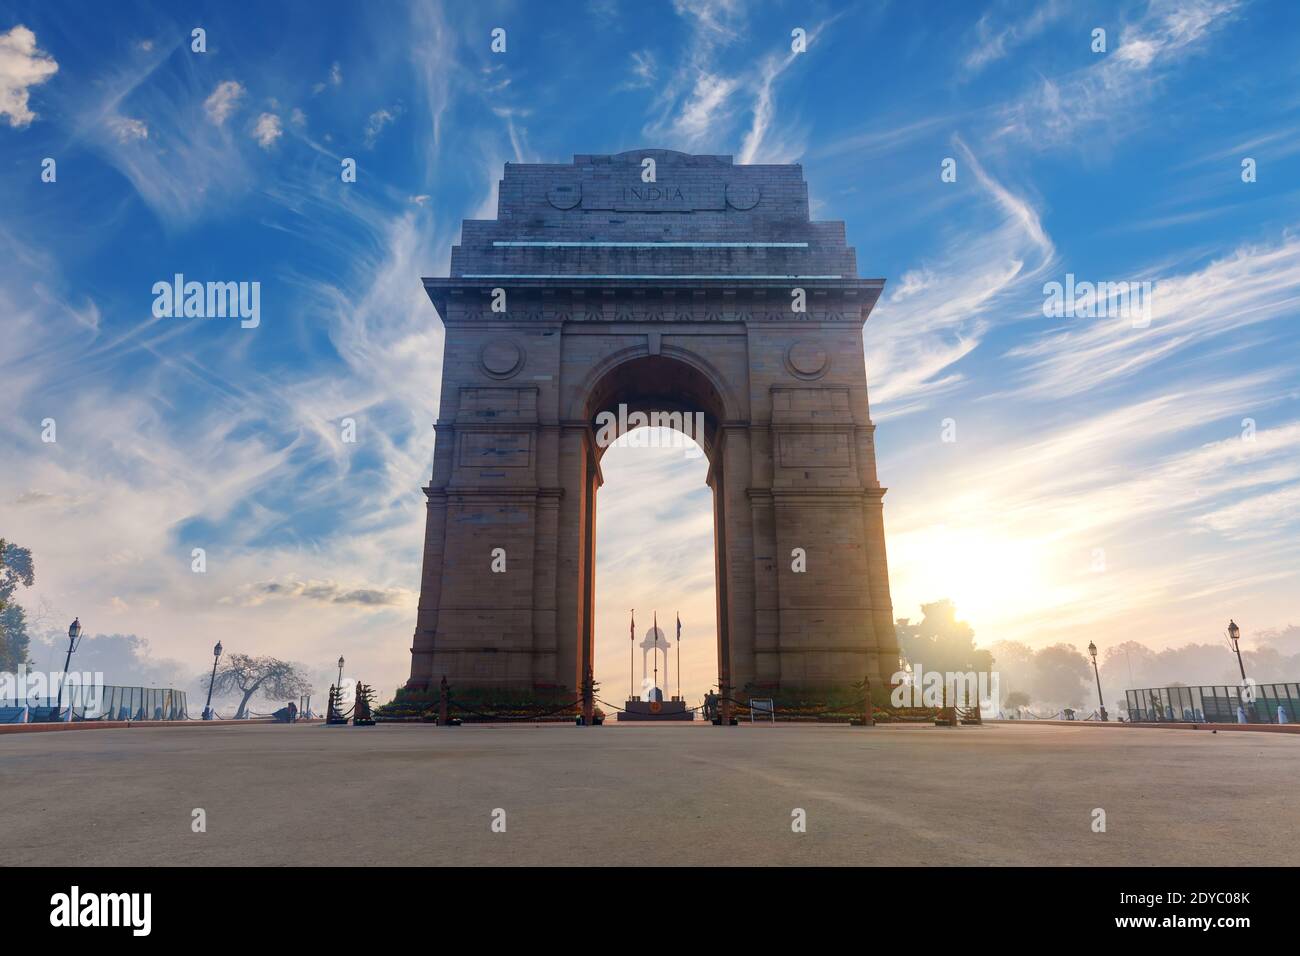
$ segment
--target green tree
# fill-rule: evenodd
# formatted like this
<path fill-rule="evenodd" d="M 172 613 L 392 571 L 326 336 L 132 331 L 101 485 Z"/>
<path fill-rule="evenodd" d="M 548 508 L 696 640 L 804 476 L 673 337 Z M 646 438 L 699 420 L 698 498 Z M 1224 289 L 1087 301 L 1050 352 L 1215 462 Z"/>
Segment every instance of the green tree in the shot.
<path fill-rule="evenodd" d="M 1013 712 L 1017 711 L 1019 707 L 1027 707 L 1031 702 L 1029 695 L 1022 691 L 1011 691 L 1005 695 L 1003 702 L 1003 706 L 1005 710 Z"/>
<path fill-rule="evenodd" d="M 29 639 L 24 609 L 11 599 L 18 586 L 31 587 L 34 583 L 34 566 L 30 550 L 10 543 L 0 537 L 0 671 L 13 672 L 28 662 Z"/>
<path fill-rule="evenodd" d="M 967 623 L 957 619 L 955 606 L 950 599 L 921 605 L 923 619 L 914 625 L 907 617 L 896 620 L 896 633 L 901 651 L 914 668 L 919 666 L 928 671 L 943 672 L 990 671 L 994 658 L 990 651 L 976 648 L 974 644 L 974 629 Z"/>
<path fill-rule="evenodd" d="M 1088 698 L 1092 669 L 1088 659 L 1072 645 L 1059 643 L 1039 650 L 1035 657 L 1035 675 L 1032 687 L 1035 698 L 1057 706 L 1077 708 Z"/>

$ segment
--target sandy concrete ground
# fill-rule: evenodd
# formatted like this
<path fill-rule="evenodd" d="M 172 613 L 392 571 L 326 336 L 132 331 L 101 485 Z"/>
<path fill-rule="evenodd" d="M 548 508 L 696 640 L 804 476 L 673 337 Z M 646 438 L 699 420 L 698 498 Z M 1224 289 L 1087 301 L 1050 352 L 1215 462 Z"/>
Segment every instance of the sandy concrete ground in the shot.
<path fill-rule="evenodd" d="M 374 727 L 260 726 L 113 730 L 0 737 L 0 822 L 7 864 L 268 865 L 297 864 L 911 864 L 1300 864 L 1300 740 L 1290 735 L 1021 725 L 955 728 L 807 726 L 475 726 L 383 725 Z M 207 833 L 191 830 L 193 808 L 206 810 Z M 792 833 L 792 810 L 806 810 L 807 832 Z M 1093 809 L 1106 810 L 1106 833 L 1092 832 Z M 505 811 L 506 833 L 490 829 L 497 808 Z"/>

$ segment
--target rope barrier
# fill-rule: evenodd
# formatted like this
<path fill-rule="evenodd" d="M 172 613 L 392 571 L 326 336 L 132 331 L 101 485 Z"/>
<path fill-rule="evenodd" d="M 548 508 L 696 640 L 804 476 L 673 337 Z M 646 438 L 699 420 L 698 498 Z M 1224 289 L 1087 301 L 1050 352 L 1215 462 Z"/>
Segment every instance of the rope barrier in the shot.
<path fill-rule="evenodd" d="M 1025 708 L 1023 712 L 1029 714 L 1033 719 L 1042 720 L 1051 720 L 1058 719 L 1060 715 L 1060 712 L 1051 716 L 1044 717 L 1044 716 L 1037 715 Z"/>
<path fill-rule="evenodd" d="M 625 713 L 629 712 L 625 708 L 621 708 L 598 697 L 593 699 L 607 707 L 618 713 Z M 684 712 L 691 713 L 703 710 L 704 705 L 702 704 L 695 707 L 686 708 Z M 652 717 L 651 719 L 656 719 Z"/>

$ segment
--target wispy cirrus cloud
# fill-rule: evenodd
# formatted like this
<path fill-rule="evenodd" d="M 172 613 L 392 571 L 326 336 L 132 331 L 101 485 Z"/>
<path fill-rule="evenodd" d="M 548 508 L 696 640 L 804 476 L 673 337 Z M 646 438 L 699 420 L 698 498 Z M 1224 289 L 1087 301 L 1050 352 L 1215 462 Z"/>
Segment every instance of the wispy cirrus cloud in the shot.
<path fill-rule="evenodd" d="M 244 157 L 225 125 L 246 93 L 242 84 L 234 80 L 222 82 L 208 92 L 197 73 L 174 74 L 165 68 L 173 48 L 152 47 L 114 64 L 99 77 L 94 96 L 67 99 L 76 135 L 128 179 L 141 199 L 161 221 L 175 227 L 190 224 L 219 199 L 228 200 L 249 190 Z"/>
<path fill-rule="evenodd" d="M 404 110 L 399 103 L 393 106 L 381 108 L 371 113 L 367 120 L 364 132 L 364 144 L 367 149 L 373 149 L 385 127 L 394 122 Z"/>
<path fill-rule="evenodd" d="M 1023 45 L 1039 36 L 1052 24 L 1066 15 L 1067 8 L 1061 0 L 1045 0 L 1026 15 L 1022 4 L 1007 5 L 998 13 L 987 11 L 981 15 L 974 28 L 975 38 L 961 61 L 962 70 L 969 75 L 977 74 L 990 64 L 1007 57 Z"/>
<path fill-rule="evenodd" d="M 1091 412 L 1062 403 L 1030 427 L 1017 429 L 1002 422 L 985 435 L 968 432 L 946 453 L 961 481 L 955 486 L 948 469 L 908 468 L 911 483 L 891 511 L 890 561 L 896 608 L 950 593 L 966 609 L 978 631 L 1040 644 L 1110 620 L 1112 642 L 1130 638 L 1158 644 L 1194 638 L 1205 610 L 1226 593 L 1238 593 L 1296 575 L 1300 538 L 1265 534 L 1265 527 L 1294 528 L 1300 519 L 1285 510 L 1300 485 L 1300 422 L 1290 421 L 1245 437 L 1229 425 L 1210 443 L 1194 438 L 1210 422 L 1223 423 L 1245 406 L 1267 402 L 1274 387 L 1265 375 L 1188 387 L 1156 387 L 1151 396 Z M 1165 608 L 1156 642 L 1148 632 L 1152 607 Z M 988 561 L 997 573 L 981 574 L 972 569 Z M 970 423 L 970 415 L 958 410 L 958 421 Z"/>
<path fill-rule="evenodd" d="M 1044 78 L 1028 93 L 1001 110 L 1001 135 L 1014 137 L 1041 148 L 1070 144 L 1083 128 L 1100 127 L 1114 139 L 1144 120 L 1141 110 L 1177 66 L 1200 50 L 1205 40 L 1231 20 L 1241 5 L 1240 0 L 1152 0 L 1139 20 L 1123 28 L 1112 51 L 1098 56 L 1098 62 L 1060 78 Z"/>
<path fill-rule="evenodd" d="M 718 65 L 718 51 L 736 41 L 745 18 L 744 6 L 732 0 L 704 0 L 698 3 L 675 0 L 674 10 L 687 26 L 688 35 L 684 54 L 678 64 L 670 70 L 662 88 L 657 90 L 655 102 L 661 104 L 655 117 L 645 125 L 643 132 L 653 140 L 678 149 L 694 149 L 705 141 L 718 136 L 720 119 L 729 113 L 732 96 L 741 88 L 740 78 L 727 75 Z"/>
<path fill-rule="evenodd" d="M 1029 199 L 1015 193 L 988 172 L 960 137 L 953 142 L 980 189 L 974 196 L 980 231 L 977 237 L 968 232 L 955 232 L 943 249 L 902 275 L 874 311 L 867 329 L 867 365 L 878 420 L 925 407 L 928 398 L 951 390 L 961 382 L 961 376 L 948 370 L 977 347 L 990 324 L 1000 318 L 998 307 L 1006 308 L 1006 297 L 1017 289 L 1031 288 L 1055 262 L 1055 247 L 1042 224 L 1041 215 Z"/>
<path fill-rule="evenodd" d="M 1268 336 L 1266 325 L 1279 325 L 1276 334 L 1285 337 L 1284 323 L 1292 323 L 1300 307 L 1300 237 L 1290 233 L 1274 243 L 1245 245 L 1198 269 L 1168 276 L 1145 270 L 1124 279 L 1153 281 L 1150 324 L 1136 329 L 1129 318 L 1073 319 L 1009 350 L 1008 357 L 1022 361 L 1021 385 L 1016 394 L 1063 396 L 1082 393 L 1144 375 L 1154 364 L 1200 356 L 1200 365 L 1209 371 L 1218 360 L 1249 346 L 1257 349 L 1266 339 L 1250 336 L 1253 331 Z M 1285 370 L 1287 363 L 1276 364 L 1280 353 L 1271 350 L 1261 355 L 1259 366 Z"/>
<path fill-rule="evenodd" d="M 755 66 L 747 63 L 734 69 L 725 68 L 721 52 L 742 34 L 747 11 L 739 2 L 678 3 L 674 6 L 687 25 L 689 36 L 685 55 L 664 81 L 655 117 L 644 126 L 643 133 L 653 141 L 684 150 L 704 148 L 715 149 L 718 141 L 730 135 L 744 116 L 750 117 L 737 154 L 738 163 L 782 163 L 795 161 L 803 154 L 806 131 L 789 118 L 778 124 L 776 96 L 780 79 L 807 52 L 795 52 L 793 48 L 764 54 Z M 807 50 L 813 50 L 828 26 L 844 15 L 843 11 L 804 29 Z M 650 58 L 638 59 L 637 72 L 644 78 L 657 64 Z M 649 81 L 633 85 L 650 87 Z"/>
<path fill-rule="evenodd" d="M 630 72 L 633 78 L 624 83 L 624 88 L 631 89 L 639 89 L 653 86 L 657 80 L 657 63 L 654 54 L 648 50 L 641 50 L 632 52 Z"/>

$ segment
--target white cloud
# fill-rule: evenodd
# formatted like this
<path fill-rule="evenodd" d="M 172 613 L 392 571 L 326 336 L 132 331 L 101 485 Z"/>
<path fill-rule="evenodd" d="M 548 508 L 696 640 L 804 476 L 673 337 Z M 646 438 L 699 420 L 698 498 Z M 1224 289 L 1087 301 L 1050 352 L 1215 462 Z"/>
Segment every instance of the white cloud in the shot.
<path fill-rule="evenodd" d="M 337 88 L 342 85 L 342 73 L 340 64 L 336 61 L 331 66 L 328 78 L 328 82 L 323 81 L 315 83 L 312 87 L 313 94 L 317 95 L 323 92 L 330 86 Z"/>
<path fill-rule="evenodd" d="M 632 64 L 631 69 L 634 79 L 624 84 L 625 88 L 642 88 L 651 86 L 656 80 L 656 64 L 655 57 L 649 50 L 644 51 L 635 51 L 631 54 Z"/>
<path fill-rule="evenodd" d="M 739 28 L 739 20 L 743 17 L 744 6 L 741 0 L 673 0 L 674 9 L 678 15 L 693 21 L 700 33 L 706 36 L 710 42 L 728 43 L 737 38 Z"/>
<path fill-rule="evenodd" d="M 463 67 L 458 61 L 459 39 L 456 33 L 445 21 L 443 6 L 426 1 L 412 4 L 410 30 L 412 40 L 409 56 L 410 62 L 420 82 L 417 95 L 421 99 L 419 112 L 430 118 L 428 142 L 423 152 L 427 158 L 425 173 L 430 178 L 435 175 L 433 158 L 440 150 L 442 122 L 452 98 L 452 78 L 461 74 Z"/>
<path fill-rule="evenodd" d="M 368 117 L 364 133 L 364 141 L 366 148 L 373 148 L 379 136 L 385 127 L 397 119 L 402 114 L 402 108 L 399 104 L 389 108 L 382 108 L 374 112 Z"/>
<path fill-rule="evenodd" d="M 1259 495 L 1253 496 L 1202 515 L 1196 520 L 1205 527 L 1233 538 L 1270 538 L 1276 535 L 1280 527 L 1295 524 L 1300 513 L 1300 481 L 1288 487 Z M 1300 434 L 1291 439 L 1300 443 Z"/>
<path fill-rule="evenodd" d="M 717 143 L 732 134 L 737 120 L 748 114 L 750 120 L 738 154 L 739 164 L 796 162 L 804 152 L 805 131 L 788 118 L 777 126 L 776 90 L 779 79 L 803 55 L 787 49 L 764 56 L 756 64 L 729 74 L 719 69 L 719 49 L 737 38 L 744 6 L 731 0 L 699 3 L 676 2 L 675 7 L 693 29 L 684 60 L 663 85 L 663 91 L 653 99 L 659 114 L 642 129 L 648 138 L 688 152 L 702 147 L 715 151 Z M 807 29 L 807 43 L 811 48 L 826 28 L 844 13 L 840 13 Z M 654 62 L 637 53 L 634 71 L 648 77 L 655 68 Z M 773 130 L 780 128 L 781 136 L 773 138 Z M 650 86 L 649 81 L 628 86 Z"/>
<path fill-rule="evenodd" d="M 120 142 L 125 143 L 147 139 L 149 135 L 149 130 L 147 124 L 139 119 L 124 117 L 115 117 L 108 120 L 108 124 L 118 138 Z"/>
<path fill-rule="evenodd" d="M 719 48 L 732 42 L 737 36 L 739 22 L 745 11 L 736 0 L 674 0 L 674 10 L 687 22 L 690 35 L 682 60 L 656 93 L 653 102 L 658 107 L 658 116 L 645 125 L 643 132 L 651 140 L 677 149 L 691 150 L 705 143 L 714 143 L 725 134 L 724 119 L 730 119 L 729 103 L 732 96 L 741 86 L 740 78 L 723 75 L 717 68 Z"/>
<path fill-rule="evenodd" d="M 1003 111 L 1001 132 L 1040 145 L 1074 145 L 1083 126 L 1104 127 L 1108 135 L 1117 136 L 1148 118 L 1136 107 L 1147 102 L 1171 70 L 1200 47 L 1202 41 L 1229 19 L 1239 5 L 1239 0 L 1152 0 L 1142 18 L 1122 31 L 1116 47 L 1109 54 L 1099 55 L 1096 63 L 1059 79 L 1044 78 L 1036 89 Z"/>
<path fill-rule="evenodd" d="M 157 72 L 170 59 L 168 50 L 156 49 L 150 54 L 133 57 L 105 68 L 94 86 L 94 95 L 79 96 L 75 104 L 74 125 L 90 146 L 132 183 L 139 196 L 161 221 L 171 224 L 191 222 L 212 202 L 225 201 L 247 189 L 250 181 L 238 146 L 221 125 L 236 107 L 244 92 L 241 84 L 227 80 L 205 98 L 198 77 L 186 73 L 182 88 L 156 82 Z M 119 110 L 129 101 L 132 117 L 123 117 Z M 160 148 L 145 148 L 156 142 Z"/>
<path fill-rule="evenodd" d="M 797 159 L 802 147 L 773 146 L 768 140 L 768 135 L 775 120 L 775 83 L 799 54 L 791 52 L 783 57 L 773 56 L 766 57 L 760 67 L 752 113 L 751 125 L 743 141 L 738 160 L 740 164 L 763 163 L 787 163 Z"/>
<path fill-rule="evenodd" d="M 1060 0 L 1048 0 L 1026 16 L 1017 15 L 1010 23 L 994 26 L 992 13 L 987 12 L 982 15 L 976 25 L 977 40 L 962 60 L 962 68 L 969 73 L 977 73 L 991 63 L 1004 58 L 1021 45 L 1038 36 L 1053 22 L 1063 16 L 1066 11 Z"/>
<path fill-rule="evenodd" d="M 675 116 L 665 131 L 674 141 L 692 149 L 701 143 L 715 138 L 717 115 L 727 110 L 729 99 L 739 86 L 737 79 L 702 70 L 697 73 L 691 92 L 686 98 L 679 113 Z"/>
<path fill-rule="evenodd" d="M 31 124 L 38 116 L 29 107 L 30 88 L 44 83 L 58 71 L 59 66 L 52 56 L 38 48 L 35 33 L 23 25 L 16 25 L 6 33 L 0 34 L 0 116 L 6 119 L 11 128 L 22 128 Z"/>
<path fill-rule="evenodd" d="M 1158 362 L 1195 347 L 1210 345 L 1225 352 L 1236 350 L 1247 330 L 1265 323 L 1293 321 L 1300 296 L 1300 236 L 1288 235 L 1273 245 L 1253 245 L 1240 247 L 1198 270 L 1163 277 L 1145 272 L 1129 276 L 1101 276 L 1106 281 L 1153 280 L 1150 325 L 1136 330 L 1130 319 L 1075 319 L 1009 351 L 1009 357 L 1026 360 L 1022 394 L 1059 396 L 1078 394 L 1141 374 Z"/>
<path fill-rule="evenodd" d="M 257 119 L 252 135 L 263 149 L 268 149 L 282 136 L 282 124 L 279 116 L 271 113 L 262 113 Z"/>
<path fill-rule="evenodd" d="M 1207 445 L 1194 440 L 1195 431 L 1269 395 L 1271 383 L 1259 377 L 1164 387 L 1152 397 L 1125 400 L 1088 417 L 1078 401 L 1037 402 L 1033 419 L 1022 402 L 1004 406 L 1026 415 L 1022 423 L 994 409 L 986 429 L 971 430 L 980 418 L 968 405 L 954 405 L 965 435 L 936 458 L 930 443 L 907 465 L 895 447 L 882 465 L 882 478 L 897 489 L 888 508 L 891 581 L 896 609 L 943 596 L 953 596 L 980 633 L 1042 645 L 1061 639 L 1078 640 L 1105 622 L 1110 643 L 1135 638 L 1155 646 L 1192 638 L 1227 594 L 1259 609 L 1249 594 L 1266 580 L 1298 577 L 1300 538 L 1276 530 L 1296 525 L 1295 489 L 1300 486 L 1300 423 L 1288 422 L 1246 441 L 1232 431 Z"/>
<path fill-rule="evenodd" d="M 1015 290 L 1030 287 L 1056 259 L 1055 246 L 1043 227 L 1038 211 L 1028 199 L 1014 193 L 987 172 L 963 141 L 954 139 L 965 166 L 979 186 L 980 222 L 988 226 L 978 234 L 964 233 L 953 237 L 938 256 L 905 272 L 898 287 L 888 288 L 867 325 L 867 366 L 877 420 L 923 408 L 927 398 L 950 390 L 961 382 L 960 376 L 942 373 L 977 348 L 995 316 L 1006 316 L 999 308 Z"/>
<path fill-rule="evenodd" d="M 237 108 L 245 93 L 245 89 L 240 82 L 232 80 L 228 80 L 220 83 L 205 101 L 204 106 L 209 119 L 217 126 L 222 126 L 226 120 Z"/>

